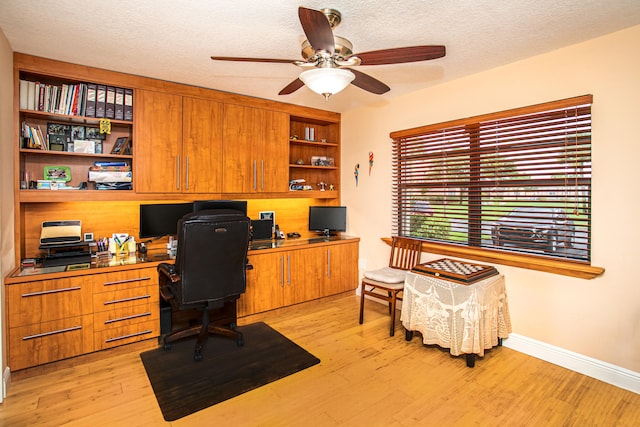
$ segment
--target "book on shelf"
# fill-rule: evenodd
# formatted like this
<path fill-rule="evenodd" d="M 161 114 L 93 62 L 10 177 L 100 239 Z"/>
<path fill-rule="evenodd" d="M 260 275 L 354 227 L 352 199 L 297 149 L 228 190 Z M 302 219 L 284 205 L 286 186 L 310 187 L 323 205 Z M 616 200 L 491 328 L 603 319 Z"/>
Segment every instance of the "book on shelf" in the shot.
<path fill-rule="evenodd" d="M 20 79 L 19 84 L 19 109 L 24 110 L 24 109 L 28 109 L 28 90 L 29 82 L 26 80 Z"/>
<path fill-rule="evenodd" d="M 29 81 L 27 91 L 28 89 L 27 97 L 28 95 L 27 102 L 27 109 L 31 110 L 35 110 L 35 94 L 36 82 L 34 81 Z"/>
<path fill-rule="evenodd" d="M 124 120 L 131 121 L 133 120 L 133 90 L 131 89 L 125 88 L 124 95 Z"/>
<path fill-rule="evenodd" d="M 115 87 L 115 111 L 114 120 L 124 120 L 124 96 L 125 88 Z"/>
<path fill-rule="evenodd" d="M 96 92 L 97 88 L 95 83 L 87 83 L 86 102 L 85 116 L 90 117 L 95 117 L 96 111 Z"/>
<path fill-rule="evenodd" d="M 100 118 L 105 118 L 106 110 L 106 104 L 107 90 L 106 85 L 97 84 L 96 101 L 96 112 L 95 117 Z"/>
<path fill-rule="evenodd" d="M 111 86 L 107 86 L 106 92 L 105 113 L 105 117 L 109 119 L 115 119 L 115 87 Z"/>

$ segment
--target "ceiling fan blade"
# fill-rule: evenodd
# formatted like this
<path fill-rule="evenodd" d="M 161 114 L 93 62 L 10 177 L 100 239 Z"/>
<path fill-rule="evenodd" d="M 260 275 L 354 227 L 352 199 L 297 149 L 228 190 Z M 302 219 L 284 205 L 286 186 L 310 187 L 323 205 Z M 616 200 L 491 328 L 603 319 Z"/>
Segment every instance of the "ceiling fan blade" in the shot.
<path fill-rule="evenodd" d="M 288 63 L 290 64 L 295 62 L 296 60 L 281 59 L 261 58 L 254 58 L 234 57 L 212 56 L 211 57 L 212 60 L 228 61 L 251 62 L 274 63 Z"/>
<path fill-rule="evenodd" d="M 423 61 L 444 57 L 446 53 L 445 46 L 434 45 L 432 46 L 417 46 L 379 50 L 361 53 L 353 55 L 361 59 L 361 65 L 379 65 L 403 63 Z"/>
<path fill-rule="evenodd" d="M 378 95 L 384 94 L 390 90 L 388 86 L 380 81 L 366 74 L 361 72 L 354 69 L 348 69 L 355 75 L 355 79 L 350 83 L 362 89 Z"/>
<path fill-rule="evenodd" d="M 299 7 L 298 12 L 299 18 L 305 34 L 309 42 L 315 51 L 321 50 L 325 51 L 332 55 L 335 49 L 335 43 L 332 28 L 325 14 L 320 11 L 315 10 L 302 7 Z"/>
<path fill-rule="evenodd" d="M 305 84 L 298 77 L 297 79 L 293 81 L 284 88 L 279 92 L 279 95 L 285 95 L 290 94 L 301 88 Z"/>

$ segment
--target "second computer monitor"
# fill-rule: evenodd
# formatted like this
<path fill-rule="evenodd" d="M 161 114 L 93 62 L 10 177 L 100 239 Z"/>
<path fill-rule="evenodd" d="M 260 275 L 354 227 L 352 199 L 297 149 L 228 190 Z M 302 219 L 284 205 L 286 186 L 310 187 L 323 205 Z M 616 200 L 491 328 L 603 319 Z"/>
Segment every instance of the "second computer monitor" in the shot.
<path fill-rule="evenodd" d="M 193 202 L 193 210 L 194 212 L 198 211 L 216 209 L 231 209 L 241 211 L 246 217 L 247 213 L 247 201 L 239 200 L 198 200 Z"/>

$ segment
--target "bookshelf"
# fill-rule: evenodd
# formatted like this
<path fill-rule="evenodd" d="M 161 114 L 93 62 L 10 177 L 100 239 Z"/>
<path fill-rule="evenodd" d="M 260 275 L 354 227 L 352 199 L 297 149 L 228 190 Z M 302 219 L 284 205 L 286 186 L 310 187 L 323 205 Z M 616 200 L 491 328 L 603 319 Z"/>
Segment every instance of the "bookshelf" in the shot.
<path fill-rule="evenodd" d="M 289 195 L 298 196 L 312 195 L 319 198 L 339 198 L 340 181 L 340 146 L 339 123 L 315 119 L 310 117 L 291 116 L 290 121 L 289 152 L 289 178 L 291 185 Z M 294 189 L 298 186 L 302 186 L 302 189 Z M 293 182 L 303 180 L 305 182 Z"/>
<path fill-rule="evenodd" d="M 125 188 L 114 191 L 132 193 L 132 183 L 133 89 L 20 71 L 18 75 L 18 112 L 19 120 L 17 138 L 18 153 L 17 168 L 20 200 L 26 202 L 45 202 L 63 199 L 78 200 L 93 199 L 111 187 Z M 120 175 L 116 184 L 103 182 L 89 181 L 89 171 L 97 163 L 115 163 L 120 171 L 129 171 Z M 50 171 L 62 171 L 61 175 L 52 175 Z M 116 108 L 116 88 L 118 93 L 118 108 Z M 57 190 L 66 194 L 60 196 Z M 107 92 L 113 92 L 112 98 Z M 127 103 L 125 107 L 125 92 Z"/>

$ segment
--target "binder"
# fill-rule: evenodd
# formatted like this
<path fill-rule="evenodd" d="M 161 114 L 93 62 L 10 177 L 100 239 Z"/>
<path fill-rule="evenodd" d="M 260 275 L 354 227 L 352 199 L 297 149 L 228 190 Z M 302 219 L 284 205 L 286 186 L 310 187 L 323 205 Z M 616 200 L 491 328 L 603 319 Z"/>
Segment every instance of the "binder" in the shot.
<path fill-rule="evenodd" d="M 133 120 L 133 90 L 131 89 L 125 88 L 124 93 L 124 120 L 131 121 Z"/>
<path fill-rule="evenodd" d="M 115 90 L 115 120 L 124 120 L 124 88 L 116 87 Z"/>
<path fill-rule="evenodd" d="M 115 88 L 111 86 L 107 86 L 106 93 L 106 98 L 105 117 L 111 119 L 115 119 Z"/>
<path fill-rule="evenodd" d="M 96 110 L 95 117 L 100 118 L 104 118 L 106 113 L 106 94 L 107 90 L 106 85 L 102 85 L 98 84 L 97 86 L 96 99 Z"/>
<path fill-rule="evenodd" d="M 86 107 L 85 116 L 90 117 L 96 117 L 96 97 L 97 85 L 94 83 L 87 83 L 87 90 Z"/>
<path fill-rule="evenodd" d="M 29 82 L 21 79 L 19 85 L 20 94 L 19 97 L 19 107 L 21 110 L 28 109 L 28 98 Z"/>

